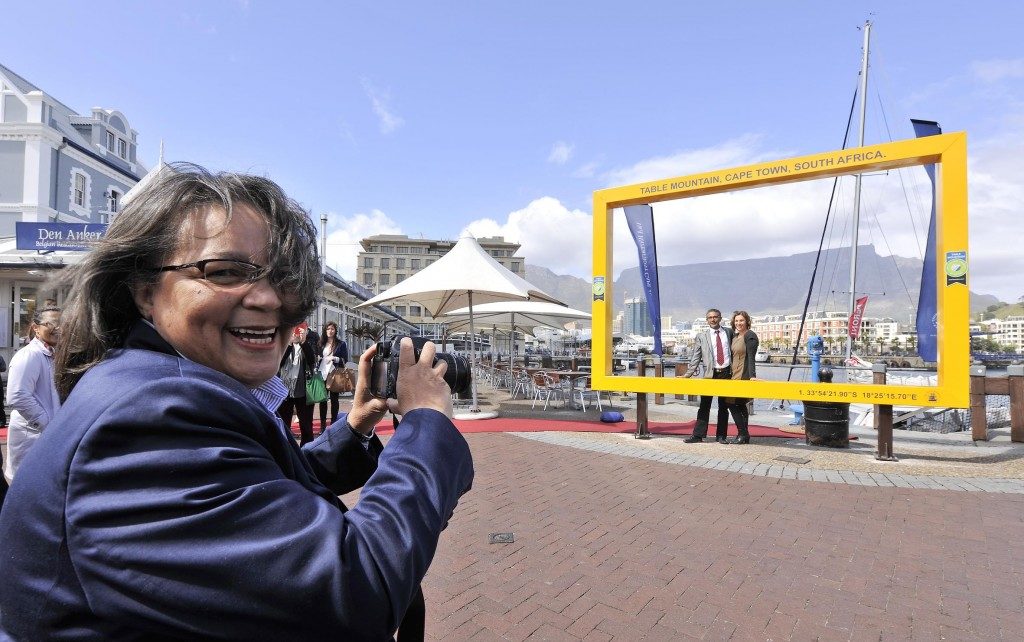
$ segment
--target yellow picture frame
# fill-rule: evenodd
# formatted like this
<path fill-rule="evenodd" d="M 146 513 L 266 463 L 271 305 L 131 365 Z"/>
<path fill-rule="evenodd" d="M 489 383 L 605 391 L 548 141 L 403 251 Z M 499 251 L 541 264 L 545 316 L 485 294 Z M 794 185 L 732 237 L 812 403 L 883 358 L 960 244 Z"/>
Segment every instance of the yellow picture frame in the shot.
<path fill-rule="evenodd" d="M 933 407 L 969 407 L 969 314 L 967 196 L 967 137 L 965 131 L 844 150 L 833 151 L 594 191 L 593 210 L 593 275 L 596 292 L 600 283 L 601 296 L 594 295 L 592 306 L 592 385 L 595 389 L 634 392 L 812 400 Z M 617 208 L 752 188 L 929 164 L 936 164 L 936 249 L 938 384 L 933 386 L 721 380 L 699 378 L 618 376 L 612 374 L 612 340 L 613 290 L 612 263 L 613 213 Z M 946 280 L 947 265 L 951 260 L 960 278 Z"/>

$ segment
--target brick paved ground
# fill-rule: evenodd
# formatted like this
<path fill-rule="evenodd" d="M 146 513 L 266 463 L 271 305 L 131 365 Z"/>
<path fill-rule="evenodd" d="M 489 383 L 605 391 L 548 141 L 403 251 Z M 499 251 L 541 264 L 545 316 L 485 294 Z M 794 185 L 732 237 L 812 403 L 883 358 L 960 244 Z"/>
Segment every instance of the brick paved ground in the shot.
<path fill-rule="evenodd" d="M 1024 496 L 837 484 L 755 476 L 576 449 L 503 434 L 469 434 L 477 471 L 474 489 L 461 501 L 424 584 L 428 605 L 428 635 L 434 639 L 671 640 L 691 638 L 749 640 L 862 640 L 1019 639 L 1024 628 Z M 488 533 L 515 532 L 514 544 L 487 544 Z"/>

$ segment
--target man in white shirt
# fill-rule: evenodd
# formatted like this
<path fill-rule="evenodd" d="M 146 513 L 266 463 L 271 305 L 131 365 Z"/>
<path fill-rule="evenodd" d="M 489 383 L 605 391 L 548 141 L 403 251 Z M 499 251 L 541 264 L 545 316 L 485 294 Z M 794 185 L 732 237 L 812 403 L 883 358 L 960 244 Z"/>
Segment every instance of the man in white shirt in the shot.
<path fill-rule="evenodd" d="M 731 328 L 721 326 L 722 314 L 718 309 L 709 309 L 705 315 L 710 329 L 697 335 L 685 377 L 694 377 L 703 365 L 703 378 L 731 379 L 731 344 L 733 336 Z M 713 396 L 701 395 L 697 417 L 692 436 L 686 439 L 686 443 L 702 442 L 707 433 Z M 716 442 L 726 443 L 728 420 L 728 408 L 719 396 L 716 432 Z"/>
<path fill-rule="evenodd" d="M 53 364 L 53 351 L 59 336 L 61 311 L 55 308 L 46 308 L 34 314 L 29 332 L 32 339 L 26 346 L 17 352 L 11 360 L 7 392 L 7 406 L 11 411 L 8 440 L 8 455 L 5 465 L 4 474 L 8 481 L 12 480 L 23 458 L 33 446 L 61 405 L 54 383 Z"/>

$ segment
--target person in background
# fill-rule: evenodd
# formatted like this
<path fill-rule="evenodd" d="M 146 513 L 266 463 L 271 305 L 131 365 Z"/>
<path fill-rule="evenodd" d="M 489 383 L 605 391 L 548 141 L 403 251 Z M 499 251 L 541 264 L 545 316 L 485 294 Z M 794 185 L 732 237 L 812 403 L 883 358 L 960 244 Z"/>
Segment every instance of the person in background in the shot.
<path fill-rule="evenodd" d="M 407 633 L 405 618 L 458 501 L 473 482 L 473 466 L 468 444 L 451 423 L 451 398 L 442 363 L 432 367 L 435 345 L 426 343 L 417 361 L 411 339 L 400 346 L 397 399 L 376 399 L 366 387 L 375 347 L 363 352 L 353 408 L 318 439 L 300 448 L 274 412 L 287 393 L 276 374 L 295 325 L 314 310 L 322 284 L 315 229 L 308 213 L 266 177 L 211 173 L 192 165 L 171 164 L 135 195 L 80 261 L 61 271 L 61 286 L 69 289 L 53 368 L 63 405 L 19 468 L 0 516 L 0 640 L 157 640 L 380 640 Z M 385 449 L 372 430 L 388 410 L 403 417 Z M 337 496 L 362 487 L 358 505 L 348 511 Z"/>
<path fill-rule="evenodd" d="M 759 346 L 759 340 L 756 334 L 751 330 L 752 324 L 749 314 L 742 310 L 733 313 L 731 324 L 733 332 L 733 338 L 731 343 L 732 361 L 731 379 L 752 380 L 756 378 L 756 361 L 755 356 Z M 729 400 L 728 407 L 738 431 L 737 437 L 729 441 L 730 444 L 748 444 L 750 440 L 748 428 L 749 420 L 748 403 L 752 400 L 747 398 L 734 398 Z"/>
<path fill-rule="evenodd" d="M 300 431 L 300 446 L 313 441 L 313 405 L 306 403 L 306 384 L 316 366 L 316 354 L 305 338 L 308 331 L 306 324 L 302 323 L 294 329 L 290 344 L 283 355 L 280 365 L 279 377 L 287 388 L 287 395 L 277 410 L 287 430 L 291 429 L 293 414 L 298 416 Z"/>
<path fill-rule="evenodd" d="M 3 377 L 0 376 L 0 425 L 5 426 L 8 424 L 5 402 L 5 383 Z M 7 364 L 2 355 L 0 355 L 0 374 L 7 372 Z"/>
<path fill-rule="evenodd" d="M 55 308 L 44 308 L 33 315 L 29 330 L 31 341 L 16 353 L 11 361 L 8 379 L 6 405 L 11 411 L 8 435 L 8 455 L 5 462 L 4 476 L 9 483 L 13 479 L 24 457 L 33 447 L 60 407 L 60 403 L 54 382 L 53 351 L 60 335 L 60 325 L 61 311 Z"/>
<path fill-rule="evenodd" d="M 318 347 L 321 354 L 320 369 L 321 374 L 326 382 L 331 372 L 336 368 L 344 369 L 349 357 L 346 343 L 338 338 L 338 325 L 332 321 L 327 323 L 324 329 L 324 334 Z M 339 393 L 328 390 L 330 405 L 330 421 L 327 420 L 328 399 L 319 403 L 319 413 L 321 432 L 325 431 L 328 426 L 337 420 L 339 408 Z"/>
<path fill-rule="evenodd" d="M 721 327 L 722 314 L 718 309 L 709 309 L 705 315 L 710 329 L 697 335 L 685 376 L 692 377 L 703 367 L 703 378 L 724 379 L 731 379 L 731 352 L 729 348 L 732 338 L 732 329 Z M 692 436 L 683 441 L 687 443 L 701 442 L 707 434 L 713 395 L 701 395 L 696 421 Z M 716 431 L 716 441 L 723 444 L 727 443 L 728 409 L 723 399 L 719 396 Z"/>

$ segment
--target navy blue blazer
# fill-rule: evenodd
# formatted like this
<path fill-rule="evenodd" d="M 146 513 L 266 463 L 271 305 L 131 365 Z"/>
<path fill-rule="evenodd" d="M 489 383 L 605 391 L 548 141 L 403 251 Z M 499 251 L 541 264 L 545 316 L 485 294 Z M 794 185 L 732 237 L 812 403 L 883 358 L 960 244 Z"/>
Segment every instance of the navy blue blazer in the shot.
<path fill-rule="evenodd" d="M 83 377 L 22 465 L 0 515 L 0 629 L 17 639 L 72 639 L 117 640 L 212 637 L 243 640 L 382 639 L 394 633 L 435 552 L 439 535 L 474 476 L 468 444 L 443 414 L 425 409 L 408 412 L 383 452 L 378 441 L 367 451 L 343 420 L 300 450 L 275 415 L 260 405 L 244 385 L 216 371 L 179 357 L 152 329 L 142 323 L 133 330 L 125 349 L 115 350 Z M 348 512 L 335 496 L 364 484 L 358 504 Z"/>
<path fill-rule="evenodd" d="M 340 361 L 334 366 L 344 369 L 345 365 L 349 359 L 349 355 L 346 342 L 338 339 L 335 343 L 331 356 L 338 357 Z M 321 344 L 317 351 L 318 356 L 323 354 L 323 347 Z"/>

